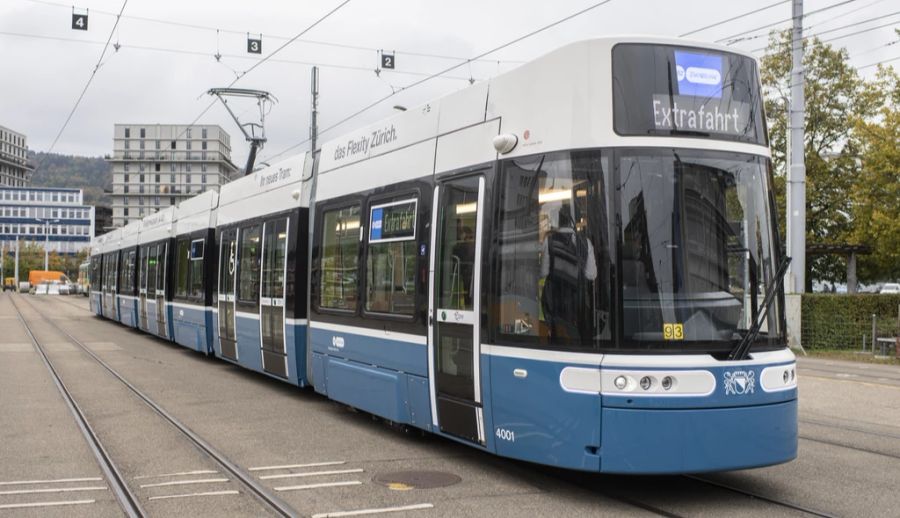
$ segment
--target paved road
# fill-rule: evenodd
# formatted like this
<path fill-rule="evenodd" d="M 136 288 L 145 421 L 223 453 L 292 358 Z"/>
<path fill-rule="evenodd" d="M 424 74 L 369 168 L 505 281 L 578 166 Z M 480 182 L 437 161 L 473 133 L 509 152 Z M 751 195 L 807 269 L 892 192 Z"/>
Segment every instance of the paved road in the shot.
<path fill-rule="evenodd" d="M 634 516 L 667 514 L 682 516 L 791 516 L 809 514 L 686 477 L 618 477 L 569 473 L 493 457 L 436 437 L 403 433 L 316 395 L 96 318 L 85 311 L 86 299 L 71 297 L 28 297 L 45 318 L 50 318 L 91 348 L 115 369 L 240 466 L 249 471 L 304 516 L 329 512 L 420 505 L 424 508 L 390 516 Z M 900 385 L 900 368 L 801 359 L 800 458 L 789 464 L 763 469 L 704 475 L 703 479 L 836 516 L 900 516 Z M 0 481 L 97 475 L 98 470 L 35 354 L 27 350 L 6 295 L 0 298 L 0 325 L 10 331 L 0 334 L 0 434 Z M 181 445 L 168 429 L 132 403 L 78 351 L 53 352 L 66 366 L 60 369 L 104 432 L 104 438 L 134 477 L 203 468 L 204 460 Z M 241 494 L 180 499 L 146 509 L 155 516 L 258 515 Z M 402 470 L 434 470 L 462 477 L 458 484 L 437 489 L 393 490 L 373 482 L 374 477 Z M 44 406 L 59 406 L 53 414 L 37 413 L 22 404 L 23 393 L 35 391 L 24 380 L 43 387 Z M 88 515 L 115 512 L 115 502 L 105 493 Z M 66 350 L 66 340 L 44 328 L 39 338 Z M 41 429 L 65 445 L 36 439 Z M 16 425 L 8 429 L 6 416 L 14 408 Z M 11 382 L 6 374 L 31 369 Z M 37 313 L 25 316 L 39 323 Z"/>

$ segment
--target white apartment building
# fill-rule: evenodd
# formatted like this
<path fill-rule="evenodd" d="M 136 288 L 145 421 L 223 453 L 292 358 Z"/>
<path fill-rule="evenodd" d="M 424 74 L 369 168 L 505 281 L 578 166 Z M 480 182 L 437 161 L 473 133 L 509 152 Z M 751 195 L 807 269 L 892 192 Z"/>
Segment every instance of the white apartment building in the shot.
<path fill-rule="evenodd" d="M 238 169 L 231 161 L 230 135 L 219 126 L 213 125 L 114 124 L 114 152 L 108 160 L 112 167 L 113 180 L 112 209 L 112 223 L 114 227 L 120 227 L 207 190 L 215 190 L 235 177 Z"/>
<path fill-rule="evenodd" d="M 29 184 L 32 170 L 26 163 L 27 149 L 26 138 L 24 134 L 19 133 L 0 125 L 0 186 L 17 187 L 24 187 Z"/>

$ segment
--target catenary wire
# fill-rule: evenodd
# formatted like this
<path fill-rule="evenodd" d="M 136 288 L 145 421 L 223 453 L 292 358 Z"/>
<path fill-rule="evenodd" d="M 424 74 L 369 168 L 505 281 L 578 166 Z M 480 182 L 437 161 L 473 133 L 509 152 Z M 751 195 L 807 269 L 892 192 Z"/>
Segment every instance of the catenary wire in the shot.
<path fill-rule="evenodd" d="M 102 64 L 112 38 L 120 20 L 123 12 L 128 3 L 128 0 L 124 0 L 112 29 L 110 33 L 99 58 L 92 72 L 74 105 L 56 136 L 47 152 L 48 156 L 52 152 L 62 135 L 75 113 Z M 37 164 L 36 170 L 42 166 L 43 161 Z"/>
<path fill-rule="evenodd" d="M 369 104 L 337 122 L 323 129 L 319 134 L 325 133 L 355 118 L 388 99 L 402 92 L 413 88 L 473 61 L 479 59 L 517 43 L 609 3 L 613 0 L 603 0 L 532 31 L 491 49 L 461 63 L 454 65 L 420 80 L 399 88 Z M 282 155 L 310 141 L 310 137 L 268 157 L 263 161 L 269 161 Z"/>
<path fill-rule="evenodd" d="M 127 15 L 122 18 L 140 21 L 196 30 L 223 33 L 244 36 L 248 32 L 231 29 L 224 29 L 205 25 L 133 15 Z M 383 49 L 363 46 L 314 40 L 300 39 L 299 42 L 314 45 L 326 46 L 330 47 L 367 52 L 378 52 Z M 441 54 L 402 50 L 391 50 L 396 53 L 411 56 L 448 60 L 466 60 L 466 58 Z M 72 5 L 48 0 L 21 0 L 27 2 L 55 7 L 70 8 Z M 291 36 L 276 35 L 265 33 L 266 38 L 277 40 L 290 40 Z M 102 15 L 115 16 L 115 13 L 102 10 L 91 11 Z M 502 63 L 520 64 L 524 61 L 510 60 L 499 60 Z M 492 63 L 498 60 L 484 60 Z M 257 33 L 250 30 L 252 34 Z"/>
<path fill-rule="evenodd" d="M 791 21 L 793 20 L 793 16 L 791 17 L 774 22 L 748 30 L 733 34 L 729 36 L 715 40 L 716 43 L 722 43 L 733 44 L 744 39 L 735 39 L 737 37 L 752 33 Z M 858 0 L 845 0 L 804 14 L 804 18 L 806 18 L 856 1 Z"/>
<path fill-rule="evenodd" d="M 685 37 L 734 21 L 769 9 L 782 4 L 789 2 L 793 0 L 780 0 L 760 8 L 755 9 L 708 25 L 679 35 L 679 37 Z"/>

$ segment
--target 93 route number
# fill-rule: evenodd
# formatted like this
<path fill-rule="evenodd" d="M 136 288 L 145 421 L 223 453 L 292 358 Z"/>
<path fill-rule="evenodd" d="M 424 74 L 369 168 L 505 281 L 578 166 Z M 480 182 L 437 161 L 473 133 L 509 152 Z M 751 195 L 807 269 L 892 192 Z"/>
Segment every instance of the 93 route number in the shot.
<path fill-rule="evenodd" d="M 501 428 L 497 428 L 495 434 L 498 439 L 504 441 L 515 442 L 515 432 L 513 431 Z"/>

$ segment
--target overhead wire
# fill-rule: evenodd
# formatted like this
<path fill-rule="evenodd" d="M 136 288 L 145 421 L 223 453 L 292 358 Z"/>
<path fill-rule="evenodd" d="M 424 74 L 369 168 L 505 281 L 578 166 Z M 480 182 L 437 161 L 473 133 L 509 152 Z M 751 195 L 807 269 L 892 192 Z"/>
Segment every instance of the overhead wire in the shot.
<path fill-rule="evenodd" d="M 732 44 L 744 40 L 744 38 L 736 39 L 735 38 L 760 31 L 761 30 L 785 23 L 793 20 L 793 16 L 788 18 L 773 22 L 751 29 L 733 34 L 729 36 L 715 40 L 716 43 L 721 43 Z M 815 10 L 809 12 L 804 14 L 805 18 L 854 2 L 858 0 L 843 0 L 843 1 Z"/>
<path fill-rule="evenodd" d="M 132 50 L 167 53 L 204 57 L 214 57 L 245 60 L 255 60 L 259 58 L 236 54 L 211 54 L 201 51 L 154 46 L 119 43 L 119 50 Z M 270 59 L 274 63 L 280 63 L 358 71 L 372 74 L 374 70 L 370 67 L 333 63 L 284 59 Z M 103 45 L 103 41 L 61 37 L 4 31 L 0 31 L 0 36 L 6 36 L 94 45 Z M 390 70 L 391 74 L 425 77 L 430 73 L 407 70 Z M 456 76 L 444 76 L 445 79 L 469 81 L 470 77 Z M 218 60 L 224 66 L 236 76 L 241 73 L 237 70 L 228 66 Z"/>
<path fill-rule="evenodd" d="M 802 38 L 804 41 L 827 34 L 858 26 L 878 20 L 882 20 L 900 14 L 900 10 L 895 12 L 848 24 L 827 30 L 807 35 Z M 837 40 L 856 35 L 897 24 L 896 21 L 881 25 L 864 30 L 827 39 L 821 41 L 824 43 Z M 751 50 L 753 53 L 766 50 L 767 46 Z"/>
<path fill-rule="evenodd" d="M 96 75 L 102 65 L 110 44 L 112 38 L 115 33 L 124 10 L 127 5 L 129 0 L 124 0 L 104 46 L 100 56 L 79 96 L 64 122 L 53 141 L 50 147 L 44 156 L 48 156 L 52 152 L 85 96 Z M 35 169 L 39 169 L 42 164 L 41 161 Z"/>
<path fill-rule="evenodd" d="M 244 36 L 248 32 L 245 30 L 223 29 L 219 27 L 148 17 L 133 15 L 127 15 L 122 18 L 151 23 L 166 25 L 183 28 Z M 304 39 L 299 41 L 306 44 L 325 46 L 350 50 L 369 52 L 376 52 L 380 49 L 358 45 Z M 396 50 L 396 54 L 446 60 L 464 60 L 467 58 L 441 54 L 402 50 Z M 55 7 L 70 8 L 70 4 L 45 0 L 20 0 L 27 2 Z M 266 38 L 276 40 L 292 40 L 291 36 L 278 35 L 266 33 Z M 115 16 L 115 13 L 102 10 L 92 9 L 92 13 Z M 519 64 L 524 62 L 516 60 L 500 60 L 506 63 Z M 492 62 L 495 60 L 484 60 Z"/>
<path fill-rule="evenodd" d="M 329 131 L 361 115 L 376 106 L 400 93 L 415 87 L 467 64 L 515 44 L 602 6 L 611 2 L 613 0 L 603 0 L 548 24 L 475 56 L 461 63 L 449 67 L 422 79 L 400 88 L 372 102 L 346 117 L 320 131 L 320 135 Z M 310 137 L 264 159 L 269 161 L 297 148 L 311 140 Z"/>
<path fill-rule="evenodd" d="M 789 2 L 793 0 L 780 0 L 760 8 L 755 9 L 711 24 L 679 35 L 679 37 L 684 37 L 716 27 L 751 15 L 759 13 L 779 5 Z"/>

